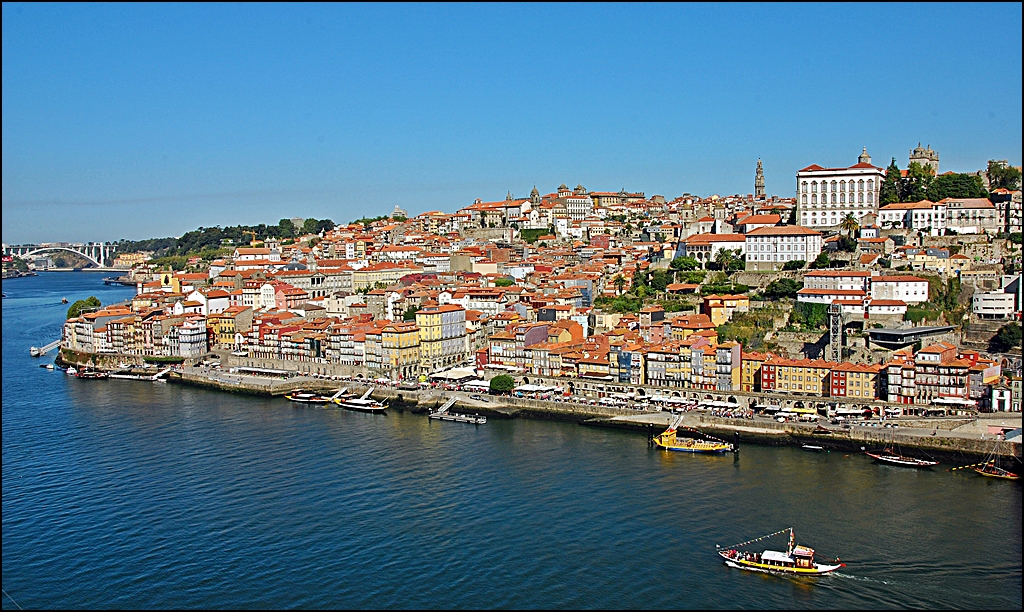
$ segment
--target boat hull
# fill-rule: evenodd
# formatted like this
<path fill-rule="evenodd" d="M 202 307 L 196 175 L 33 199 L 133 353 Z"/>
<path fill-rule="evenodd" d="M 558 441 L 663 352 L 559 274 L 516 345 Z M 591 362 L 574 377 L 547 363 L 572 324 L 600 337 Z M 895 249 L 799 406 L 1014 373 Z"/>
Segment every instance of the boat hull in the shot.
<path fill-rule="evenodd" d="M 1006 471 L 997 472 L 989 471 L 982 467 L 978 467 L 974 468 L 974 471 L 981 475 L 989 478 L 993 478 L 1009 480 L 1020 480 L 1020 475 Z"/>
<path fill-rule="evenodd" d="M 885 455 L 878 453 L 865 452 L 866 455 L 881 463 L 905 467 L 920 468 L 926 468 L 938 465 L 938 461 L 930 461 L 906 457 L 890 455 Z"/>
<path fill-rule="evenodd" d="M 727 566 L 742 570 L 791 575 L 811 576 L 824 575 L 846 566 L 843 563 L 827 565 L 823 564 L 814 564 L 812 568 L 789 567 L 781 566 L 735 558 L 731 558 L 727 555 L 727 551 L 720 551 L 719 554 L 724 559 Z"/>

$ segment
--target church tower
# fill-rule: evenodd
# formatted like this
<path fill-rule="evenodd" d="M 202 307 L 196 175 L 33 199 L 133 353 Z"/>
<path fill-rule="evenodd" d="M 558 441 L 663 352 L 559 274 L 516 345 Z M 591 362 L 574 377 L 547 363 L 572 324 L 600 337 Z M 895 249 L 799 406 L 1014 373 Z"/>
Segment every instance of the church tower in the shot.
<path fill-rule="evenodd" d="M 754 188 L 754 195 L 755 199 L 765 199 L 765 183 L 761 159 L 758 159 L 757 163 Z"/>
<path fill-rule="evenodd" d="M 865 147 L 864 147 L 861 154 L 858 158 L 858 163 L 862 163 L 871 164 L 871 156 L 867 152 Z"/>

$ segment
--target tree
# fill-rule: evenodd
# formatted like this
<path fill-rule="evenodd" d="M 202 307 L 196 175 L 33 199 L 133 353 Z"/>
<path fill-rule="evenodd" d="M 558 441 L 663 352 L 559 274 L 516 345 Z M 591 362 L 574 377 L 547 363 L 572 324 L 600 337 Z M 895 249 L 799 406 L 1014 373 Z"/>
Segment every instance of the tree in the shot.
<path fill-rule="evenodd" d="M 792 279 L 784 278 L 771 282 L 764 291 L 764 297 L 770 300 L 776 300 L 782 298 L 795 298 L 798 292 L 802 287 L 801 283 Z"/>
<path fill-rule="evenodd" d="M 494 285 L 497 287 L 508 287 L 513 285 L 515 281 L 510 278 L 499 278 L 494 281 Z"/>
<path fill-rule="evenodd" d="M 792 260 L 785 263 L 782 269 L 788 271 L 793 270 L 798 270 L 803 269 L 807 262 L 804 260 Z"/>
<path fill-rule="evenodd" d="M 670 263 L 670 268 L 674 270 L 681 270 L 685 271 L 696 270 L 700 268 L 699 262 L 694 257 L 675 257 Z"/>
<path fill-rule="evenodd" d="M 886 174 L 880 186 L 879 199 L 879 204 L 883 206 L 892 203 L 900 201 L 902 180 L 901 174 L 894 157 L 886 171 Z"/>
<path fill-rule="evenodd" d="M 860 228 L 859 224 L 856 218 L 852 213 L 848 213 L 842 220 L 839 226 L 840 230 L 845 232 L 849 237 Z"/>
<path fill-rule="evenodd" d="M 913 162 L 908 166 L 907 175 L 903 182 L 903 186 L 902 201 L 909 202 L 916 202 L 927 199 L 928 194 L 928 190 L 934 178 L 934 170 L 929 166 L 923 166 L 917 162 Z"/>
<path fill-rule="evenodd" d="M 790 314 L 790 322 L 793 324 L 799 324 L 811 328 L 817 328 L 826 324 L 828 313 L 828 305 L 819 303 L 797 302 Z"/>
<path fill-rule="evenodd" d="M 1021 346 L 1022 340 L 1022 330 L 1020 324 L 1012 322 L 1000 328 L 990 342 L 990 347 L 993 352 L 998 352 L 1002 353 L 1009 352 L 1015 348 Z"/>
<path fill-rule="evenodd" d="M 1015 190 L 1020 189 L 1021 183 L 1021 170 L 1008 165 L 1006 161 L 989 160 L 986 174 L 989 180 L 989 186 L 990 190 L 1002 189 Z"/>
<path fill-rule="evenodd" d="M 812 264 L 811 267 L 817 269 L 825 269 L 829 268 L 830 264 L 830 260 L 828 254 L 825 252 L 821 252 Z"/>
<path fill-rule="evenodd" d="M 502 374 L 491 379 L 489 384 L 490 392 L 494 394 L 504 394 L 509 393 L 515 388 L 515 382 L 512 376 Z"/>
<path fill-rule="evenodd" d="M 928 190 L 928 199 L 937 202 L 946 198 L 986 198 L 989 194 L 985 191 L 982 178 L 978 176 L 960 173 L 946 174 L 935 177 Z"/>
<path fill-rule="evenodd" d="M 418 310 L 415 306 L 410 306 L 403 314 L 403 321 L 414 321 L 416 317 L 416 314 Z"/>
<path fill-rule="evenodd" d="M 90 296 L 84 300 L 77 300 L 70 306 L 67 312 L 67 319 L 79 317 L 84 310 L 92 310 L 100 307 L 101 303 L 99 299 L 94 296 Z"/>
<path fill-rule="evenodd" d="M 653 271 L 650 283 L 651 288 L 659 292 L 663 292 L 666 291 L 668 284 L 672 281 L 670 274 L 667 272 L 661 269 Z"/>
<path fill-rule="evenodd" d="M 850 236 L 842 236 L 838 241 L 838 247 L 840 251 L 852 253 L 856 251 L 857 245 L 857 241 Z"/>
<path fill-rule="evenodd" d="M 618 274 L 613 278 L 612 282 L 616 289 L 617 295 L 621 295 L 626 284 L 626 280 L 622 274 Z"/>
<path fill-rule="evenodd" d="M 277 227 L 278 229 L 278 236 L 282 238 L 291 238 L 295 236 L 295 226 L 290 219 L 282 218 L 279 222 Z"/>

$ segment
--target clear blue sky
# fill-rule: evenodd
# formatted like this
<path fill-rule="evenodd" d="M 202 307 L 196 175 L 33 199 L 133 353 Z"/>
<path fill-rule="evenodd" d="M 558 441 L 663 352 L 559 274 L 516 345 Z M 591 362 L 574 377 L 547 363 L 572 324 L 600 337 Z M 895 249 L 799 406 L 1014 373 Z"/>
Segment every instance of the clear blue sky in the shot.
<path fill-rule="evenodd" d="M 397 203 L 413 213 L 431 210 L 453 211 L 477 198 L 491 199 L 580 183 L 592 190 L 638 190 L 668 196 L 750 193 L 757 159 L 762 157 L 769 194 L 792 195 L 796 170 L 809 164 L 849 165 L 866 145 L 877 166 L 895 157 L 902 168 L 918 140 L 940 151 L 942 170 L 973 171 L 995 158 L 1022 163 L 1021 4 L 679 5 L 36 5 L 2 4 L 2 201 L 4 242 L 103 240 L 172 236 L 200 226 L 267 223 L 294 216 L 347 220 L 390 212 Z"/>

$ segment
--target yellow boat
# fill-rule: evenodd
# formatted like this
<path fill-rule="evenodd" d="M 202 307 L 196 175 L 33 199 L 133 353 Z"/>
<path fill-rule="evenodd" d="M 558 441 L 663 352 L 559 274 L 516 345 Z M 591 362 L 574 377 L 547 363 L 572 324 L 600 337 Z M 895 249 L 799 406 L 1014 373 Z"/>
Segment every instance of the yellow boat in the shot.
<path fill-rule="evenodd" d="M 717 454 L 734 451 L 736 446 L 717 439 L 699 439 L 677 436 L 677 431 L 683 419 L 683 414 L 675 416 L 669 426 L 664 432 L 653 438 L 654 445 L 667 450 L 682 452 Z"/>
<path fill-rule="evenodd" d="M 727 566 L 744 570 L 797 575 L 824 575 L 845 566 L 837 557 L 834 563 L 826 564 L 814 562 L 815 550 L 805 546 L 795 545 L 793 529 L 789 528 L 766 536 L 725 549 L 716 546 L 718 554 L 724 559 Z M 790 544 L 785 552 L 769 550 L 757 553 L 740 550 L 743 545 L 786 532 L 790 533 Z"/>

